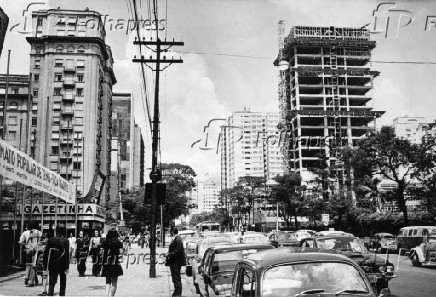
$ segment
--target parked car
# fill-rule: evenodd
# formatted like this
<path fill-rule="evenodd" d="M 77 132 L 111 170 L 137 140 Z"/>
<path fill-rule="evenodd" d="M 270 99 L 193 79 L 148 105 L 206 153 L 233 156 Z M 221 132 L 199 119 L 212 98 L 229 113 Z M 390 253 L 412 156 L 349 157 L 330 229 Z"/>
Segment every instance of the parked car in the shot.
<path fill-rule="evenodd" d="M 230 294 L 233 275 L 236 264 L 241 260 L 252 254 L 262 250 L 273 249 L 274 247 L 268 244 L 239 244 L 232 246 L 221 246 L 209 248 L 206 252 L 200 267 L 197 279 L 201 297 L 202 296 L 225 296 Z"/>
<path fill-rule="evenodd" d="M 313 236 L 308 232 L 305 230 L 299 230 L 294 233 L 297 239 L 300 240 L 304 239 L 305 238 Z"/>
<path fill-rule="evenodd" d="M 436 226 L 411 226 L 405 227 L 400 229 L 397 236 L 397 245 L 400 255 L 403 255 L 407 251 L 427 241 L 428 235 L 436 231 Z"/>
<path fill-rule="evenodd" d="M 298 247 L 299 245 L 299 241 L 295 235 L 294 233 L 277 232 L 269 235 L 269 239 L 270 243 L 271 244 L 275 247 L 291 246 Z"/>
<path fill-rule="evenodd" d="M 185 267 L 186 276 L 191 277 L 192 275 L 192 263 L 194 258 L 197 254 L 197 244 L 203 240 L 203 238 L 199 238 L 195 237 L 193 238 L 191 237 L 183 241 L 184 243 L 186 262 L 186 269 Z"/>
<path fill-rule="evenodd" d="M 391 279 L 397 277 L 394 274 L 394 265 L 389 261 L 383 257 L 369 252 L 358 238 L 349 236 L 326 236 L 322 237 L 315 237 L 303 239 L 301 243 L 301 247 L 317 248 L 333 250 L 347 256 L 357 263 L 365 272 L 369 276 L 376 278 L 375 289 L 379 292 L 383 289 L 388 287 L 388 283 Z"/>
<path fill-rule="evenodd" d="M 321 231 L 317 232 L 313 235 L 314 237 L 329 236 L 354 236 L 353 234 L 341 231 L 338 231 L 335 230 L 331 231 Z"/>
<path fill-rule="evenodd" d="M 421 267 L 423 263 L 424 264 L 429 264 L 436 265 L 436 231 L 430 233 L 425 243 L 421 243 L 418 247 L 412 248 L 409 257 L 411 260 L 413 266 Z"/>
<path fill-rule="evenodd" d="M 393 234 L 387 233 L 376 233 L 371 239 L 370 243 L 370 247 L 376 251 L 380 251 L 381 253 L 385 253 L 391 251 L 395 252 L 396 250 L 397 252 L 397 243 L 395 238 Z"/>
<path fill-rule="evenodd" d="M 198 269 L 202 262 L 203 257 L 206 250 L 211 247 L 223 245 L 232 245 L 234 244 L 230 238 L 228 237 L 210 237 L 197 242 L 196 253 L 194 257 L 193 257 L 191 262 L 192 268 L 192 272 L 193 282 L 196 289 L 197 294 L 199 294 L 200 293 L 197 280 L 198 273 Z"/>
<path fill-rule="evenodd" d="M 268 238 L 264 235 L 260 233 L 247 233 L 249 234 L 245 234 L 239 238 L 238 242 L 240 243 L 249 244 L 269 244 L 270 242 Z"/>
<path fill-rule="evenodd" d="M 235 269 L 232 287 L 231 296 L 276 297 L 301 296 L 350 296 L 373 297 L 377 296 L 369 280 L 362 269 L 354 262 L 346 256 L 333 252 L 310 249 L 303 250 L 294 248 L 280 248 L 282 249 L 262 251 L 251 255 L 239 262 Z M 384 290 L 380 296 L 390 296 L 388 290 Z"/>

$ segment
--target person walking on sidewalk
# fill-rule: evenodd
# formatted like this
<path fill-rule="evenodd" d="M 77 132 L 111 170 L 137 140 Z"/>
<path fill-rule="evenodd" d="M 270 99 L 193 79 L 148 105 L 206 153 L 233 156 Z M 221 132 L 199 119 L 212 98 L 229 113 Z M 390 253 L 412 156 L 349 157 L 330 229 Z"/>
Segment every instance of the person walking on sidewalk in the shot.
<path fill-rule="evenodd" d="M 182 292 L 181 273 L 181 267 L 186 265 L 185 253 L 183 245 L 183 242 L 181 238 L 178 234 L 178 229 L 173 227 L 173 233 L 175 236 L 169 246 L 167 255 L 168 259 L 168 263 L 170 268 L 171 273 L 172 281 L 174 285 L 174 291 L 172 295 L 174 297 L 181 296 Z"/>
<path fill-rule="evenodd" d="M 58 232 L 58 237 L 52 237 L 48 239 L 47 244 L 44 250 L 43 259 L 43 264 L 44 270 L 48 271 L 49 279 L 49 283 L 48 296 L 53 296 L 54 292 L 54 288 L 57 282 L 58 275 L 60 279 L 60 296 L 65 296 L 66 286 L 66 277 L 69 271 L 69 242 L 66 237 L 62 237 Z"/>
<path fill-rule="evenodd" d="M 114 296 L 117 289 L 118 276 L 124 275 L 121 264 L 123 253 L 123 246 L 122 242 L 118 239 L 120 234 L 115 230 L 111 230 L 107 233 L 105 241 L 102 244 L 103 253 L 102 270 L 101 276 L 106 278 L 106 296 Z"/>
<path fill-rule="evenodd" d="M 91 238 L 89 248 L 89 254 L 92 258 L 92 264 L 93 262 L 92 271 L 92 275 L 96 277 L 100 274 L 101 268 L 100 248 L 101 244 L 101 239 L 99 230 L 95 230 L 94 232 L 95 236 Z"/>
<path fill-rule="evenodd" d="M 76 254 L 77 270 L 79 274 L 79 277 L 83 277 L 85 276 L 86 268 L 86 260 L 88 255 L 89 245 L 89 240 L 87 236 L 85 238 L 83 231 L 79 231 L 79 237 L 76 241 Z"/>
<path fill-rule="evenodd" d="M 37 276 L 36 267 L 38 244 L 41 239 L 42 235 L 41 231 L 37 230 L 37 222 L 33 221 L 29 224 L 30 230 L 25 230 L 20 238 L 20 244 L 25 244 L 25 257 L 26 267 L 25 282 L 25 286 L 32 287 L 38 284 L 38 280 Z"/>
<path fill-rule="evenodd" d="M 72 263 L 73 259 L 74 257 L 75 259 L 76 243 L 76 238 L 71 232 L 68 238 L 69 243 L 70 247 L 69 254 L 70 263 Z M 76 260 L 77 262 L 77 259 Z"/>

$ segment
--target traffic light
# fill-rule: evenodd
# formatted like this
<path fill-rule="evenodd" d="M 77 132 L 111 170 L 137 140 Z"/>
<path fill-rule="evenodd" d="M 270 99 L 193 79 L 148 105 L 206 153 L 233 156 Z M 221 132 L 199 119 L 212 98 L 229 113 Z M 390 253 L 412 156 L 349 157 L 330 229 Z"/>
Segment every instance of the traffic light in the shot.
<path fill-rule="evenodd" d="M 156 204 L 159 205 L 164 205 L 166 200 L 166 184 L 162 183 L 157 183 L 156 186 L 157 193 L 156 198 Z M 147 205 L 151 205 L 152 191 L 152 183 L 146 183 L 145 187 L 145 191 L 144 204 Z"/>

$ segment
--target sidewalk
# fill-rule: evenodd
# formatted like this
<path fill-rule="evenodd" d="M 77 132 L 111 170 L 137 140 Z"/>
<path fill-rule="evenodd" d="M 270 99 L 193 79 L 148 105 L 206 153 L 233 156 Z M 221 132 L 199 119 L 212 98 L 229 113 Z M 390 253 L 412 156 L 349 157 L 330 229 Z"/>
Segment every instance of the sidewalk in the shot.
<path fill-rule="evenodd" d="M 149 249 L 141 249 L 136 247 L 129 250 L 129 263 L 127 266 L 127 255 L 123 260 L 123 276 L 119 276 L 116 296 L 149 296 L 158 297 L 163 296 L 167 297 L 171 295 L 174 289 L 171 279 L 169 268 L 161 264 L 156 264 L 156 278 L 149 279 L 149 260 L 143 262 L 144 256 L 142 255 L 140 262 L 137 255 L 149 253 Z M 75 263 L 70 265 L 70 269 L 67 280 L 66 296 L 105 296 L 105 278 L 91 276 L 92 265 L 87 263 L 86 277 L 79 278 Z M 42 293 L 41 277 L 39 277 L 40 284 L 35 287 L 24 287 L 24 272 L 19 272 L 7 277 L 0 278 L 0 295 L 7 296 L 35 296 Z M 183 292 L 182 296 L 186 297 L 191 296 L 198 296 L 191 289 L 186 280 L 186 276 L 182 267 L 182 280 Z M 157 254 L 164 253 L 168 250 L 161 248 L 157 248 Z M 59 282 L 55 288 L 55 295 L 59 294 Z M 162 258 L 159 262 L 163 262 Z M 134 258 L 136 255 L 136 262 Z"/>

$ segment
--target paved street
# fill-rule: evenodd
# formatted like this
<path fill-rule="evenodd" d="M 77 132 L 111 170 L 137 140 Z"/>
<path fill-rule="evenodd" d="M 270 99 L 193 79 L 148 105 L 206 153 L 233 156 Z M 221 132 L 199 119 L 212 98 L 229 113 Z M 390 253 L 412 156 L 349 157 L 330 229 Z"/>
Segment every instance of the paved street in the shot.
<path fill-rule="evenodd" d="M 163 265 L 158 264 L 156 267 L 157 275 L 156 279 L 148 279 L 149 265 L 142 262 L 143 257 L 142 255 L 140 263 L 130 264 L 134 262 L 134 256 L 130 256 L 128 268 L 126 263 L 127 257 L 124 257 L 123 269 L 124 275 L 119 277 L 118 286 L 116 296 L 151 296 L 155 297 L 166 296 L 171 296 L 173 289 L 169 268 Z M 100 296 L 105 295 L 105 279 L 101 277 L 91 277 L 91 265 L 87 263 L 87 268 L 86 277 L 79 279 L 75 264 L 70 264 L 70 272 L 67 278 L 67 283 L 66 296 Z M 30 296 L 35 296 L 42 292 L 42 284 L 32 288 L 24 287 L 24 272 L 20 272 L 5 278 L 0 278 L 0 295 L 13 296 L 19 295 Z M 183 296 L 193 296 L 189 287 L 186 282 L 186 277 L 184 273 L 184 269 L 182 269 L 182 274 Z M 128 253 L 136 255 L 149 252 L 149 249 L 142 249 L 133 247 Z M 158 248 L 157 253 L 164 253 L 168 249 Z M 59 291 L 58 283 L 55 289 L 56 296 Z M 146 258 L 145 262 L 149 262 Z"/>
<path fill-rule="evenodd" d="M 398 269 L 397 274 L 398 278 L 391 281 L 390 284 L 391 291 L 395 297 L 412 297 L 416 296 L 423 297 L 432 297 L 436 296 L 436 266 L 418 267 L 414 267 L 407 258 L 407 256 L 390 255 L 390 259 Z"/>

